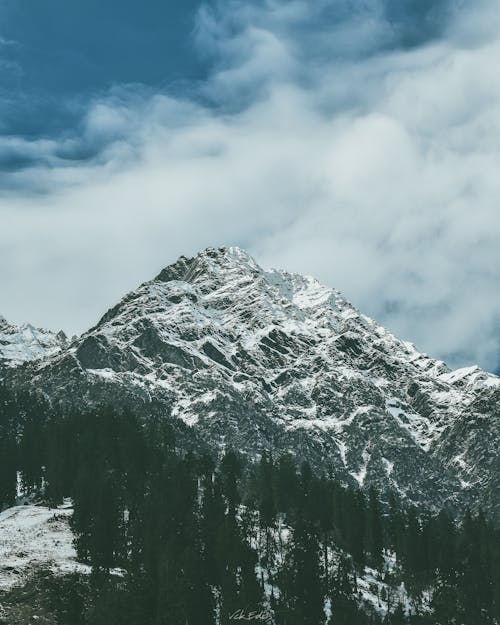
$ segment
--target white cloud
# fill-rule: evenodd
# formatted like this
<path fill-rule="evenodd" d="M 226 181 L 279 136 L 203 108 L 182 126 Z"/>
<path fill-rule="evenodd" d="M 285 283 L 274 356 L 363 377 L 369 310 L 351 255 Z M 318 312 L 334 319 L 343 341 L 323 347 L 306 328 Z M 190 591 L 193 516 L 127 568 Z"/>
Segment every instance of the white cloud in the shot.
<path fill-rule="evenodd" d="M 69 165 L 58 161 L 50 168 L 33 167 L 18 174 L 18 186 L 45 189 L 44 194 L 15 194 L 0 200 L 1 313 L 16 320 L 26 319 L 50 327 L 83 330 L 124 293 L 182 254 L 191 254 L 208 245 L 237 244 L 248 248 L 263 263 L 309 273 L 340 289 L 363 310 L 425 350 L 459 364 L 476 361 L 489 368 L 498 366 L 500 306 L 500 209 L 500 93 L 494 65 L 500 54 L 500 38 L 492 35 L 465 47 L 458 25 L 446 40 L 411 50 L 379 54 L 362 59 L 341 61 L 320 55 L 306 61 L 283 26 L 282 3 L 268 3 L 272 16 L 236 14 L 244 28 L 221 30 L 204 13 L 198 36 L 207 50 L 218 46 L 219 69 L 201 91 L 224 105 L 226 112 L 179 98 L 117 90 L 89 110 L 79 142 L 107 146 L 91 161 Z M 286 19 L 295 20 L 306 11 L 305 3 L 293 2 Z M 68 137 L 57 148 L 68 149 Z M 46 142 L 32 149 L 48 150 Z"/>

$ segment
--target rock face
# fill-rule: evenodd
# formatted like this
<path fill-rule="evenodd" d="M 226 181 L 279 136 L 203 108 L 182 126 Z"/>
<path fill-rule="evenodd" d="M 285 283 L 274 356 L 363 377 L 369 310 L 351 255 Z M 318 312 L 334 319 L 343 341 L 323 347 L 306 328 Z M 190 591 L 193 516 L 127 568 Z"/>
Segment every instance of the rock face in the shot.
<path fill-rule="evenodd" d="M 29 324 L 24 324 L 20 326 L 8 323 L 4 317 L 0 315 L 0 367 L 15 367 L 27 362 L 41 359 L 58 353 L 67 346 L 67 338 L 63 332 L 55 333 L 42 329 L 36 328 Z"/>
<path fill-rule="evenodd" d="M 445 364 L 418 352 L 412 344 L 401 341 L 353 307 L 338 291 L 323 286 L 312 278 L 276 270 L 266 271 L 240 248 L 208 249 L 193 258 L 182 258 L 127 296 L 104 316 L 98 324 L 65 349 L 24 369 L 19 377 L 34 383 L 52 398 L 85 406 L 103 401 L 147 407 L 151 402 L 165 414 L 173 416 L 183 434 L 216 449 L 231 447 L 253 456 L 265 450 L 277 453 L 289 452 L 337 475 L 344 482 L 366 487 L 373 485 L 387 494 L 391 491 L 408 500 L 433 506 L 482 505 L 495 515 L 500 515 L 500 470 L 498 449 L 500 418 L 500 379 L 477 368 L 450 371 Z"/>

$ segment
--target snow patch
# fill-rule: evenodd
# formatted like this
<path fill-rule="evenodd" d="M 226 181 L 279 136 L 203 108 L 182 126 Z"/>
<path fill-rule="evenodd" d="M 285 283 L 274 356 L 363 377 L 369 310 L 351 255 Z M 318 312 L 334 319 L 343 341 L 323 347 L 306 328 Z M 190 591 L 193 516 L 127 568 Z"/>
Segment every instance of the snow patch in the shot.
<path fill-rule="evenodd" d="M 7 322 L 4 317 L 0 317 L 0 361 L 12 367 L 19 366 L 25 362 L 39 360 L 59 353 L 66 344 L 66 336 L 62 333 L 57 334 L 47 330 L 36 328 L 30 324 L 25 324 L 18 326 Z"/>
<path fill-rule="evenodd" d="M 394 467 L 394 462 L 389 461 L 389 460 L 384 457 L 382 460 L 383 461 L 387 477 L 390 477 L 393 471 Z"/>
<path fill-rule="evenodd" d="M 71 502 L 67 499 L 63 505 L 55 509 L 50 509 L 44 506 L 27 505 L 10 508 L 0 513 L 0 591 L 5 591 L 23 583 L 36 568 L 42 566 L 49 567 L 56 573 L 89 572 L 91 568 L 76 561 L 76 552 L 73 545 L 73 535 L 69 526 L 69 520 L 72 514 Z"/>
<path fill-rule="evenodd" d="M 367 469 L 369 462 L 371 458 L 371 454 L 365 449 L 362 454 L 363 463 L 358 472 L 350 472 L 350 474 L 358 483 L 360 487 L 363 487 L 364 483 L 367 473 Z"/>

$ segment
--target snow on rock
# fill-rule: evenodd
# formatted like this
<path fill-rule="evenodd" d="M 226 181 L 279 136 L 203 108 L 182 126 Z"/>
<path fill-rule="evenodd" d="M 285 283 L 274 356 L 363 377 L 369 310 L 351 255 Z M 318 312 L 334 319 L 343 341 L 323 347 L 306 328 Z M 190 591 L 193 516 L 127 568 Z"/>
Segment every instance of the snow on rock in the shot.
<path fill-rule="evenodd" d="M 390 477 L 393 471 L 394 467 L 394 463 L 389 461 L 385 458 L 382 458 L 386 471 L 387 475 L 387 477 Z"/>
<path fill-rule="evenodd" d="M 384 554 L 384 574 L 373 568 L 366 566 L 362 574 L 357 576 L 358 600 L 366 608 L 384 617 L 400 603 L 407 616 L 430 612 L 430 602 L 432 598 L 432 591 L 428 588 L 423 590 L 419 599 L 412 599 L 402 581 L 395 585 L 393 580 L 391 584 L 384 580 L 385 575 L 394 573 L 397 569 L 396 561 L 393 554 Z"/>
<path fill-rule="evenodd" d="M 367 450 L 363 450 L 362 457 L 363 463 L 358 472 L 351 472 L 352 477 L 356 480 L 360 487 L 363 487 L 365 479 L 367 474 L 367 470 L 368 464 L 370 460 L 370 455 Z"/>
<path fill-rule="evenodd" d="M 34 505 L 24 505 L 10 508 L 0 513 L 0 591 L 5 591 L 23 583 L 30 574 L 38 567 L 49 567 L 56 573 L 69 573 L 75 571 L 88 572 L 90 568 L 76 561 L 76 554 L 73 544 L 73 535 L 69 526 L 69 519 L 72 513 L 71 503 L 67 500 L 63 505 L 55 509 Z"/>
<path fill-rule="evenodd" d="M 454 386 L 464 388 L 470 391 L 483 387 L 491 387 L 495 388 L 500 386 L 500 380 L 497 376 L 484 371 L 477 366 L 471 366 L 454 370 L 450 372 L 442 373 L 438 376 L 439 380 Z"/>
<path fill-rule="evenodd" d="M 83 409 L 91 402 L 144 405 L 151 401 L 176 419 L 184 437 L 191 431 L 193 438 L 219 450 L 229 446 L 255 458 L 264 450 L 280 453 L 291 450 L 299 460 L 305 459 L 352 485 L 393 491 L 414 502 L 440 507 L 447 503 L 464 506 L 485 499 L 485 492 L 500 492 L 500 478 L 494 464 L 494 440 L 498 440 L 500 379 L 475 368 L 451 372 L 444 363 L 419 352 L 411 343 L 402 341 L 351 305 L 337 290 L 324 286 L 312 277 L 261 267 L 240 248 L 208 248 L 192 258 L 183 257 L 160 272 L 156 278 L 139 286 L 105 314 L 98 324 L 60 352 L 19 372 L 25 383 L 33 383 L 60 402 L 81 402 Z M 487 506 L 500 512 L 500 501 L 492 499 Z M 463 466 L 451 461 L 463 452 Z M 463 482 L 476 485 L 464 490 Z"/>
<path fill-rule="evenodd" d="M 30 324 L 16 325 L 8 323 L 4 317 L 0 315 L 0 364 L 12 367 L 17 366 L 25 362 L 41 359 L 59 353 L 67 343 L 67 339 L 63 332 L 55 333 L 47 330 L 36 328 Z"/>

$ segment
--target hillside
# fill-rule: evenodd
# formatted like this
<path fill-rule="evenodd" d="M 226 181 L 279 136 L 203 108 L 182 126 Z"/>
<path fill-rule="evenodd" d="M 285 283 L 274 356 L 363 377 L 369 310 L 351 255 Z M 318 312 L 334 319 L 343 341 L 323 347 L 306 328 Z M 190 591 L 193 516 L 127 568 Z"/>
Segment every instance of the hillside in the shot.
<path fill-rule="evenodd" d="M 66 348 L 13 372 L 16 386 L 34 385 L 54 401 L 84 409 L 103 403 L 129 407 L 146 414 L 150 405 L 163 415 L 173 419 L 183 439 L 221 451 L 230 447 L 252 458 L 267 450 L 276 454 L 288 452 L 334 474 L 345 484 L 366 488 L 373 484 L 382 494 L 392 492 L 405 500 L 438 508 L 446 504 L 454 509 L 480 505 L 497 516 L 500 510 L 499 423 L 500 378 L 474 368 L 451 371 L 444 363 L 419 352 L 412 344 L 400 340 L 352 306 L 337 290 L 323 286 L 311 277 L 261 268 L 248 254 L 237 248 L 208 249 L 192 258 L 182 258 L 127 295 L 104 315 L 99 323 Z"/>

